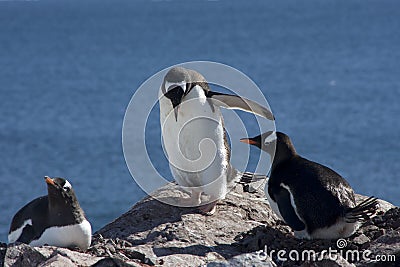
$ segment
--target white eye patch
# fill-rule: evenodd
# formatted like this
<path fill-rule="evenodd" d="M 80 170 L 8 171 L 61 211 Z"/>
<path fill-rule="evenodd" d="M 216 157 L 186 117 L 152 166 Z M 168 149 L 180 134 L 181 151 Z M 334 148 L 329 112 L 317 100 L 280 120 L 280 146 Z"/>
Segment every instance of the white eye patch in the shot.
<path fill-rule="evenodd" d="M 181 87 L 185 93 L 186 91 L 186 82 L 182 81 L 182 82 L 175 83 L 177 82 L 170 82 L 166 81 L 165 84 L 165 88 L 166 92 L 172 85 L 173 87 L 171 88 L 177 87 Z"/>
<path fill-rule="evenodd" d="M 70 183 L 66 180 L 64 185 L 63 188 L 64 189 L 71 189 L 72 187 Z"/>
<path fill-rule="evenodd" d="M 276 141 L 277 137 L 276 138 L 276 133 L 274 132 L 271 134 L 266 138 L 265 137 L 264 144 L 264 145 L 268 145 L 273 142 Z"/>

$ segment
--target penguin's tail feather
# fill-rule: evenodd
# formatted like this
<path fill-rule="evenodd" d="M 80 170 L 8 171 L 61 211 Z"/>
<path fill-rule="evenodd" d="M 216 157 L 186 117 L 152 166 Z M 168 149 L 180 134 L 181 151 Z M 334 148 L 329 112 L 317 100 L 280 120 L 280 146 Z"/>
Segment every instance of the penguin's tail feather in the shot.
<path fill-rule="evenodd" d="M 371 196 L 360 203 L 354 207 L 347 210 L 345 214 L 345 218 L 346 222 L 351 223 L 360 222 L 364 222 L 370 219 L 371 216 L 375 214 L 377 209 L 379 205 L 378 199 L 372 196 Z"/>
<path fill-rule="evenodd" d="M 254 182 L 258 182 L 259 181 L 268 179 L 268 177 L 266 175 L 253 173 L 249 172 L 243 172 L 245 173 L 241 173 L 241 177 L 239 181 L 236 183 L 245 184 L 249 184 Z"/>

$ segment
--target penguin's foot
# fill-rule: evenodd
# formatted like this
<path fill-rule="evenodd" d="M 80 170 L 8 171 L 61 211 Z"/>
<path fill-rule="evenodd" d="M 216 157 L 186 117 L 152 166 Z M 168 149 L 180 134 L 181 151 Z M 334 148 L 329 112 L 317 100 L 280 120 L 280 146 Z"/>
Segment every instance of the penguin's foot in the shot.
<path fill-rule="evenodd" d="M 218 202 L 218 200 L 216 200 L 212 202 L 201 206 L 198 209 L 201 214 L 209 216 L 213 215 L 216 211 L 216 205 Z"/>
<path fill-rule="evenodd" d="M 184 207 L 194 207 L 199 206 L 200 202 L 199 202 L 194 199 L 190 197 L 188 198 L 182 198 L 179 200 L 179 204 Z"/>
<path fill-rule="evenodd" d="M 185 207 L 192 207 L 199 206 L 201 202 L 201 197 L 200 199 L 201 193 L 196 192 L 192 192 L 190 197 L 188 198 L 181 198 L 179 202 L 180 204 L 181 205 Z"/>

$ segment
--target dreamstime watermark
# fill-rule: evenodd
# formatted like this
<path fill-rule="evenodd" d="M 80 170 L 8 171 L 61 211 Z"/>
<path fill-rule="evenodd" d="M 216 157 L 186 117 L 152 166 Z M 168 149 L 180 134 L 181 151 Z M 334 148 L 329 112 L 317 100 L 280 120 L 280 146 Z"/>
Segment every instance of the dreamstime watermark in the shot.
<path fill-rule="evenodd" d="M 293 261 L 293 262 L 316 261 L 321 261 L 327 259 L 335 261 L 343 259 L 349 262 L 358 262 L 362 261 L 367 263 L 368 262 L 396 262 L 396 255 L 388 254 L 383 254 L 373 255 L 372 251 L 367 249 L 360 251 L 356 249 L 345 249 L 348 244 L 347 240 L 343 239 L 338 239 L 336 243 L 336 248 L 329 247 L 326 249 L 319 251 L 311 249 L 306 249 L 301 251 L 295 250 L 286 250 L 284 249 L 278 250 L 271 249 L 270 251 L 266 245 L 263 250 L 259 251 L 257 254 L 258 260 L 265 261 L 271 259 L 275 259 L 280 262 Z"/>
<path fill-rule="evenodd" d="M 226 133 L 219 133 L 219 136 L 226 135 L 231 146 L 230 163 L 240 171 L 246 170 L 250 157 L 250 146 L 238 142 L 241 138 L 250 136 L 249 127 L 253 136 L 268 131 L 275 131 L 275 124 L 273 120 L 254 115 L 250 121 L 241 117 L 237 112 L 230 110 L 218 97 L 205 99 L 201 95 L 196 98 L 192 95 L 182 100 L 177 109 L 165 113 L 165 107 L 171 105 L 171 101 L 166 94 L 170 86 L 164 78 L 173 67 L 182 67 L 188 70 L 193 70 L 205 77 L 211 91 L 239 96 L 254 102 L 263 107 L 272 114 L 268 103 L 263 93 L 253 81 L 246 75 L 238 70 L 223 64 L 204 61 L 197 61 L 184 63 L 166 68 L 155 74 L 148 79 L 136 90 L 127 107 L 124 119 L 122 133 L 122 143 L 125 160 L 129 170 L 136 183 L 148 194 L 154 196 L 154 192 L 167 184 L 171 185 L 171 190 L 177 189 L 175 184 L 169 181 L 168 177 L 155 166 L 165 157 L 168 161 L 172 174 L 180 185 L 179 178 L 199 181 L 198 176 L 202 175 L 200 185 L 194 184 L 186 187 L 181 185 L 179 191 L 185 191 L 198 190 L 206 193 L 220 190 L 221 185 L 226 183 L 224 175 L 213 177 L 209 175 L 209 170 L 222 169 L 225 163 L 221 162 L 221 146 L 226 141 L 215 137 L 217 132 L 222 130 Z M 260 153 L 256 166 L 255 171 L 259 173 L 267 173 L 271 164 L 271 157 L 265 153 Z M 197 206 L 185 203 L 176 198 L 166 197 L 157 197 L 158 201 L 177 206 Z M 192 84 L 201 84 L 200 80 L 179 81 L 179 85 L 188 90 Z M 167 134 L 170 140 L 166 143 L 162 136 L 155 136 L 157 127 L 162 135 Z M 205 196 L 202 200 L 202 205 L 214 200 Z M 200 105 L 204 105 L 205 112 L 198 112 Z M 155 153 L 158 157 L 151 157 L 150 153 Z M 153 112 L 159 108 L 160 113 Z M 192 75 L 196 79 L 200 76 Z M 223 123 L 220 118 L 222 113 Z M 182 176 L 180 172 L 186 172 Z"/>

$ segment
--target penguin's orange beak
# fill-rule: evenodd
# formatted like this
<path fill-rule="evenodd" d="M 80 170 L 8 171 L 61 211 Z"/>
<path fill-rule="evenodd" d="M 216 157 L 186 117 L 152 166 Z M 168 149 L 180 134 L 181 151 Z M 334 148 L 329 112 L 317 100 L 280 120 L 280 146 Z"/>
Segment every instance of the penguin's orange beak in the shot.
<path fill-rule="evenodd" d="M 257 145 L 258 143 L 254 140 L 247 138 L 243 138 L 239 140 L 241 141 L 239 142 L 241 142 L 252 145 Z"/>
<path fill-rule="evenodd" d="M 55 185 L 54 181 L 50 178 L 51 177 L 46 176 L 44 178 L 46 183 L 50 185 L 56 186 Z"/>

